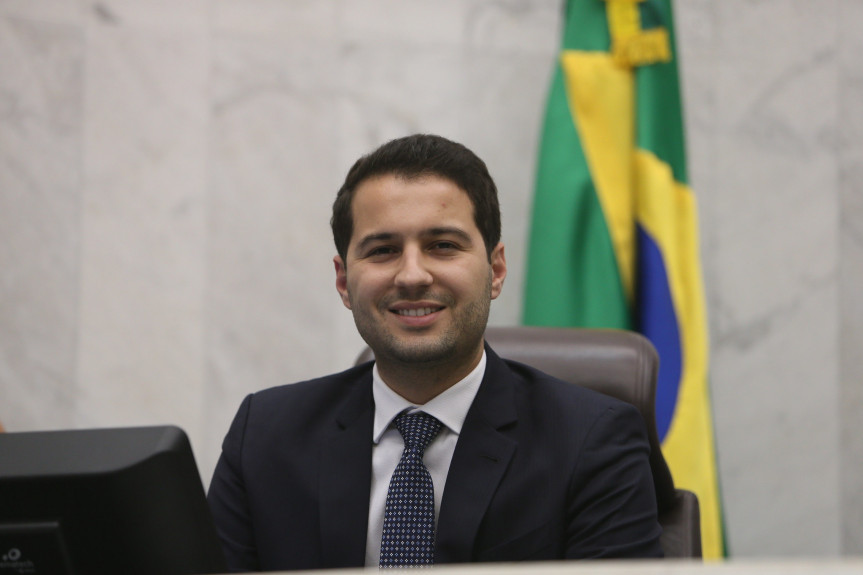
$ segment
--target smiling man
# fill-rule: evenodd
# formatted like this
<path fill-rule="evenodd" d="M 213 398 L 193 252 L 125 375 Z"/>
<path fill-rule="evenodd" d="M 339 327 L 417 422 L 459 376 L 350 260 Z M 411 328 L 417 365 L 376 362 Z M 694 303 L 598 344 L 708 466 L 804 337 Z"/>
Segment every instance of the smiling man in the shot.
<path fill-rule="evenodd" d="M 355 163 L 338 193 L 331 222 L 338 255 L 334 259 L 337 290 L 376 360 L 327 377 L 259 392 L 245 398 L 225 440 L 208 496 L 230 567 L 236 570 L 284 570 L 359 566 L 390 567 L 470 562 L 661 556 L 655 497 L 648 460 L 649 451 L 643 422 L 634 407 L 552 378 L 527 366 L 502 360 L 483 342 L 491 301 L 500 295 L 507 272 L 496 187 L 483 162 L 464 146 L 436 136 L 416 135 L 389 142 Z"/>
<path fill-rule="evenodd" d="M 418 173 L 405 176 L 392 174 L 378 175 L 365 180 L 356 187 L 352 204 L 353 238 L 344 254 L 335 257 L 337 288 L 346 307 L 352 310 L 358 331 L 376 354 L 378 372 L 389 387 L 411 402 L 423 404 L 468 375 L 478 365 L 483 353 L 483 336 L 488 318 L 491 300 L 499 296 L 506 273 L 504 246 L 498 242 L 487 251 L 482 235 L 474 222 L 472 201 L 455 183 L 438 175 Z"/>

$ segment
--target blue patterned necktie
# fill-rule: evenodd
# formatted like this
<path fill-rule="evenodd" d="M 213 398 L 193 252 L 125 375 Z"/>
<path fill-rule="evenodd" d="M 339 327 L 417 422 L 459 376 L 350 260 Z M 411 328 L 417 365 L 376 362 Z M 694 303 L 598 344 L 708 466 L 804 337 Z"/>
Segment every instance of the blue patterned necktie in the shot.
<path fill-rule="evenodd" d="M 392 477 L 387 494 L 379 564 L 380 568 L 429 565 L 433 564 L 434 544 L 434 490 L 431 475 L 423 463 L 424 450 L 441 429 L 442 423 L 432 416 L 421 412 L 400 414 L 393 422 L 405 441 L 405 449 Z"/>

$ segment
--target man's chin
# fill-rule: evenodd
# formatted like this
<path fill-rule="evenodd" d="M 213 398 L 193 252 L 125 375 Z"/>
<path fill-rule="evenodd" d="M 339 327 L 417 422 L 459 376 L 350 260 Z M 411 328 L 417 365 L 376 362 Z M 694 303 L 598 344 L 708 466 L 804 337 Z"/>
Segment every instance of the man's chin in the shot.
<path fill-rule="evenodd" d="M 386 350 L 386 355 L 395 361 L 407 364 L 420 364 L 427 365 L 442 362 L 452 357 L 452 350 L 433 346 L 400 346 Z"/>
<path fill-rule="evenodd" d="M 403 339 L 386 342 L 380 350 L 376 350 L 376 354 L 379 354 L 398 363 L 429 365 L 452 359 L 455 351 L 454 346 L 451 342 L 438 338 L 431 338 L 427 339 L 419 337 L 410 337 L 407 342 Z"/>

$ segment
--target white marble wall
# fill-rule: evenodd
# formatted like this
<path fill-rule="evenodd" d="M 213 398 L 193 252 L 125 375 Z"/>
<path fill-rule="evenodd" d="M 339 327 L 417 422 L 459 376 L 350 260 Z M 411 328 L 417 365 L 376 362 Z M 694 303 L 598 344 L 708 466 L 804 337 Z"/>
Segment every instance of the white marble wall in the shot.
<path fill-rule="evenodd" d="M 465 143 L 485 158 L 501 189 L 510 277 L 491 319 L 496 324 L 518 323 L 533 164 L 544 101 L 559 35 L 561 0 L 99 0 L 0 0 L 0 420 L 11 430 L 173 422 L 188 430 L 205 478 L 212 470 L 223 434 L 244 393 L 347 367 L 362 345 L 333 288 L 332 246 L 328 225 L 330 201 L 354 158 L 392 137 L 418 131 L 438 132 Z M 677 0 L 676 11 L 688 125 L 691 179 L 700 199 L 704 268 L 711 325 L 712 381 L 729 546 L 735 556 L 863 554 L 863 367 L 863 306 L 858 295 L 863 282 L 863 73 L 857 59 L 863 48 L 863 0 Z"/>
<path fill-rule="evenodd" d="M 860 55 L 863 51 L 863 35 L 859 29 L 863 19 L 863 2 L 845 0 L 838 3 L 838 68 L 837 145 L 839 214 L 839 352 L 840 356 L 839 377 L 841 449 L 840 470 L 841 474 L 843 551 L 863 556 L 863 419 L 860 415 L 863 408 L 863 300 L 860 296 L 863 285 L 863 67 L 860 62 Z"/>
<path fill-rule="evenodd" d="M 840 441 L 840 288 L 839 161 L 837 133 L 841 125 L 839 99 L 845 76 L 840 71 L 840 2 L 722 0 L 678 3 L 678 31 L 682 43 L 692 177 L 700 199 L 703 239 L 702 249 L 711 328 L 712 378 L 720 466 L 730 549 L 734 554 L 836 554 L 842 550 L 840 474 L 843 447 Z M 863 21 L 857 21 L 855 32 L 863 30 Z"/>

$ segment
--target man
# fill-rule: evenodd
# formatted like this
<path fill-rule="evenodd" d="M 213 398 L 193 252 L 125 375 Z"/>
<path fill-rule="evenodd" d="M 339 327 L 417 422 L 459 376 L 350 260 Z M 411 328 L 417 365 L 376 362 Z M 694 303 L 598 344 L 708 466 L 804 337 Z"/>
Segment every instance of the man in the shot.
<path fill-rule="evenodd" d="M 500 359 L 483 341 L 491 301 L 499 295 L 507 273 L 496 188 L 483 162 L 467 148 L 438 136 L 416 135 L 392 141 L 354 163 L 335 201 L 331 223 L 338 255 L 334 257 L 337 290 L 377 360 L 337 374 L 259 392 L 245 398 L 225 440 L 208 496 L 230 567 L 239 570 L 274 570 L 578 558 L 661 556 L 655 497 L 648 461 L 648 445 L 643 421 L 632 406 L 563 382 L 528 367 Z"/>

